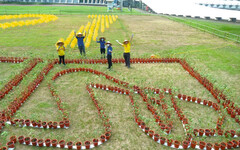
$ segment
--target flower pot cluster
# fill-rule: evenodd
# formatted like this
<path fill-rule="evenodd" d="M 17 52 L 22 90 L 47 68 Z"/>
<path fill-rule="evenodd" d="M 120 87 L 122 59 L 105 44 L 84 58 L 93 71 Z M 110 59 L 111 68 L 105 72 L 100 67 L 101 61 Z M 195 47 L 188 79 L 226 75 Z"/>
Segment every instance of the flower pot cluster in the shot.
<path fill-rule="evenodd" d="M 38 120 L 39 121 L 32 120 L 32 121 L 29 119 L 10 119 L 12 120 L 5 122 L 8 124 L 13 125 L 17 125 L 23 127 L 32 127 L 37 128 L 52 129 L 65 128 L 69 128 L 70 124 L 70 121 L 66 119 L 62 121 L 58 122 L 49 121 L 49 122 Z"/>
<path fill-rule="evenodd" d="M 201 76 L 198 72 L 193 69 L 185 60 L 180 60 L 179 62 L 185 70 L 189 72 L 190 75 L 198 80 L 213 96 L 216 100 L 224 106 L 224 108 L 230 108 L 232 109 L 231 114 L 229 112 L 229 116 L 230 114 L 232 118 L 238 118 L 234 120 L 238 123 L 240 123 L 239 120 L 240 110 L 239 108 L 235 106 L 234 102 L 230 101 L 232 100 L 227 99 L 227 96 L 223 94 L 223 92 L 218 89 L 213 87 L 213 83 L 206 78 Z"/>
<path fill-rule="evenodd" d="M 27 58 L 13 57 L 0 57 L 0 62 L 13 63 L 20 63 L 27 59 Z"/>
<path fill-rule="evenodd" d="M 36 66 L 38 62 L 40 62 L 42 61 L 38 59 L 34 59 L 30 61 L 27 67 L 18 74 L 5 85 L 0 91 L 0 100 L 6 96 L 4 95 L 6 95 L 12 90 L 14 86 L 17 86 L 28 73 Z M 10 58 L 6 59 L 2 59 L 4 60 L 8 60 L 6 61 L 11 62 L 10 60 L 12 60 L 12 62 L 15 62 L 16 61 L 15 58 L 10 59 Z M 25 58 L 23 58 L 22 60 L 23 62 Z M 17 57 L 16 59 L 18 59 Z"/>

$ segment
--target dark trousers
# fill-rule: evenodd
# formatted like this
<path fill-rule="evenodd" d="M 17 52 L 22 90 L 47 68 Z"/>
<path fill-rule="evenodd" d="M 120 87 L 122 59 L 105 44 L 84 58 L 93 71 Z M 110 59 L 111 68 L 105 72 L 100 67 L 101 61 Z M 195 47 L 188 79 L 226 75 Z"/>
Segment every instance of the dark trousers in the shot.
<path fill-rule="evenodd" d="M 104 48 L 100 48 L 101 56 L 102 54 L 101 58 L 105 58 L 105 53 L 106 49 Z"/>
<path fill-rule="evenodd" d="M 59 56 L 59 63 L 60 65 L 62 61 L 65 66 L 64 54 L 63 56 Z"/>
<path fill-rule="evenodd" d="M 85 53 L 85 46 L 82 46 L 78 45 L 79 51 L 80 49 L 80 52 L 81 56 L 83 52 L 85 57 L 86 54 Z"/>
<path fill-rule="evenodd" d="M 125 61 L 125 63 L 127 67 L 130 67 L 130 53 L 125 53 L 123 54 Z"/>
<path fill-rule="evenodd" d="M 109 70 L 112 66 L 112 55 L 107 55 L 108 64 L 108 68 Z"/>

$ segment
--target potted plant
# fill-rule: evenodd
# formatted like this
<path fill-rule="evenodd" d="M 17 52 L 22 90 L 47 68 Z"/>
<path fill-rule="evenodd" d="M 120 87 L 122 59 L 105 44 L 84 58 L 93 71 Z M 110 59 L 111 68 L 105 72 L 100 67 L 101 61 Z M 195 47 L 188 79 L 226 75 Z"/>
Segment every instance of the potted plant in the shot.
<path fill-rule="evenodd" d="M 46 139 L 45 142 L 46 147 L 50 147 L 51 143 L 51 140 L 50 139 Z"/>
<path fill-rule="evenodd" d="M 154 134 L 154 141 L 158 141 L 160 137 L 160 135 L 158 134 Z"/>
<path fill-rule="evenodd" d="M 38 141 L 37 142 L 39 147 L 43 147 L 44 142 L 43 139 L 38 139 Z"/>
<path fill-rule="evenodd" d="M 37 138 L 33 138 L 32 137 L 31 142 L 33 146 L 37 146 Z"/>
<path fill-rule="evenodd" d="M 193 141 L 192 139 L 191 144 L 191 148 L 195 149 L 196 145 L 197 145 L 197 141 Z"/>
<path fill-rule="evenodd" d="M 75 144 L 77 148 L 77 150 L 81 150 L 82 146 L 82 143 L 80 142 L 76 142 L 76 144 Z"/>
<path fill-rule="evenodd" d="M 30 137 L 25 137 L 24 140 L 25 144 L 28 145 L 29 145 L 31 141 Z"/>
<path fill-rule="evenodd" d="M 62 140 L 60 142 L 59 140 L 60 147 L 63 148 L 65 147 L 65 142 L 66 141 Z"/>
<path fill-rule="evenodd" d="M 51 143 L 53 147 L 57 147 L 58 141 L 55 139 L 54 138 L 51 142 Z"/>
<path fill-rule="evenodd" d="M 101 135 L 100 139 L 102 143 L 104 143 L 106 138 L 106 136 L 105 135 Z"/>
<path fill-rule="evenodd" d="M 180 144 L 181 143 L 177 140 L 175 140 L 174 143 L 175 148 L 179 148 Z"/>
<path fill-rule="evenodd" d="M 10 149 L 11 148 L 15 148 L 15 145 L 13 141 L 11 141 L 7 143 L 7 147 Z"/>
<path fill-rule="evenodd" d="M 90 148 L 90 141 L 85 141 L 85 144 L 84 142 L 86 149 L 88 149 Z"/>
<path fill-rule="evenodd" d="M 71 141 L 67 143 L 67 145 L 68 149 L 72 149 L 73 147 L 73 141 L 72 143 Z"/>
<path fill-rule="evenodd" d="M 221 146 L 221 145 L 217 143 L 214 144 L 214 149 L 217 150 L 219 150 Z"/>
<path fill-rule="evenodd" d="M 160 142 L 163 146 L 166 140 L 166 138 L 162 137 L 160 137 Z"/>
<path fill-rule="evenodd" d="M 93 143 L 96 148 L 98 145 L 98 139 L 93 139 Z"/>
<path fill-rule="evenodd" d="M 183 143 L 183 148 L 186 149 L 188 148 L 189 142 L 190 141 L 183 141 L 182 145 Z"/>
<path fill-rule="evenodd" d="M 204 149 L 206 146 L 206 142 L 202 141 L 200 141 L 199 144 L 200 149 Z"/>
<path fill-rule="evenodd" d="M 211 143 L 207 143 L 206 148 L 208 150 L 212 150 L 213 146 Z"/>

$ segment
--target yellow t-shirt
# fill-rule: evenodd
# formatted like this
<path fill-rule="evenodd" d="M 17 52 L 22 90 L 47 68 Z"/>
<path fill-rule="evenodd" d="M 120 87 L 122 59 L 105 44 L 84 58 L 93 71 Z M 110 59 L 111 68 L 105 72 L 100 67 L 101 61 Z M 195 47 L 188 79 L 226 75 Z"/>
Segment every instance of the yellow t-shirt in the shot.
<path fill-rule="evenodd" d="M 58 49 L 58 55 L 61 56 L 65 55 L 65 47 L 64 46 L 60 46 Z"/>
<path fill-rule="evenodd" d="M 127 44 L 123 44 L 124 49 L 124 53 L 130 53 L 130 46 L 131 46 L 130 42 Z"/>

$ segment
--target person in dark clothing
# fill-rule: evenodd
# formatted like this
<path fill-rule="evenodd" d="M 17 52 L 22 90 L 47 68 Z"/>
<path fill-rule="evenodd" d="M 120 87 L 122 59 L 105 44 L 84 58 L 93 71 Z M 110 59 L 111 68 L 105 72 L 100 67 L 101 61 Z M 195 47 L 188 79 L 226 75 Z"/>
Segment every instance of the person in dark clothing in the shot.
<path fill-rule="evenodd" d="M 111 42 L 109 41 L 106 43 L 107 47 L 107 56 L 108 64 L 108 68 L 106 68 L 110 70 L 112 67 L 112 51 L 113 51 Z"/>
<path fill-rule="evenodd" d="M 106 38 L 105 37 L 101 37 L 98 39 L 100 40 L 96 42 L 99 43 L 100 43 L 100 47 L 101 59 L 105 58 L 105 54 L 106 48 L 105 50 L 105 45 L 106 41 L 105 43 Z M 96 38 L 96 40 L 97 40 L 97 39 Z"/>
<path fill-rule="evenodd" d="M 79 33 L 76 34 L 76 31 L 74 31 L 75 35 L 76 39 L 77 37 L 78 43 L 78 47 L 80 51 L 81 56 L 83 52 L 84 56 L 86 56 L 85 49 L 84 41 L 83 41 L 86 36 L 86 32 L 85 31 L 85 36 L 83 36 L 83 34 L 79 32 Z"/>

